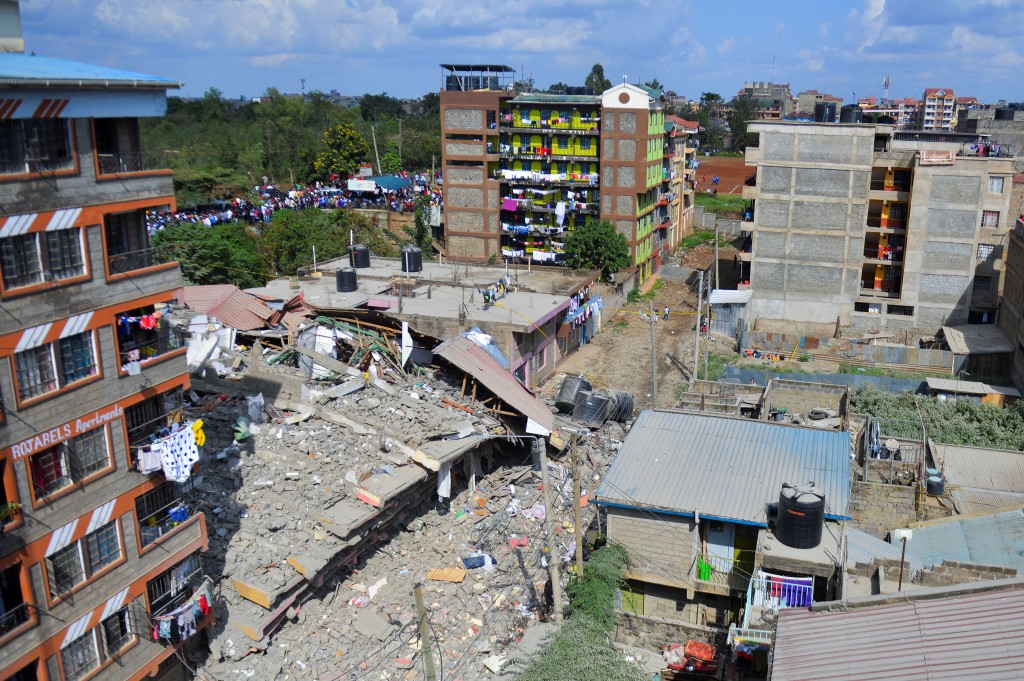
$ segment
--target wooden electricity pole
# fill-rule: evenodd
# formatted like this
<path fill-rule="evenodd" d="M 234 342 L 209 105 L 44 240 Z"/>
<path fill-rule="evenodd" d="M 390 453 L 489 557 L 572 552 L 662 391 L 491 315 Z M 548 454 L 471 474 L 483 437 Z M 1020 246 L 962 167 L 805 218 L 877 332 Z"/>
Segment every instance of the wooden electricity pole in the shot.
<path fill-rule="evenodd" d="M 539 448 L 545 513 L 544 525 L 546 537 L 546 545 L 548 553 L 548 577 L 552 584 L 553 602 L 553 614 L 555 622 L 561 622 L 563 613 L 562 608 L 562 596 L 559 569 L 559 554 L 554 535 L 554 530 L 552 525 L 553 511 L 550 501 L 550 483 L 546 450 L 543 439 L 536 438 L 533 443 Z"/>
<path fill-rule="evenodd" d="M 429 626 L 426 617 L 423 594 L 423 583 L 417 583 L 414 588 L 414 592 L 418 618 L 419 622 L 419 631 L 421 646 L 421 653 L 424 657 L 426 669 L 426 677 L 427 681 L 437 681 L 437 678 L 432 650 Z"/>
<path fill-rule="evenodd" d="M 657 409 L 657 359 L 655 343 L 655 325 L 656 321 L 653 300 L 649 301 L 649 317 L 651 344 L 652 380 L 652 408 Z"/>
<path fill-rule="evenodd" d="M 574 493 L 575 550 L 576 558 L 576 578 L 580 580 L 583 576 L 583 537 L 582 520 L 581 497 L 581 483 L 579 459 L 577 446 L 578 434 L 574 434 L 572 442 L 572 450 Z"/>
<path fill-rule="evenodd" d="M 696 319 L 694 355 L 693 365 L 691 377 L 691 391 L 697 379 L 698 363 L 700 355 L 701 329 L 701 312 L 703 285 L 703 271 L 699 271 L 699 283 L 697 295 L 697 315 Z"/>

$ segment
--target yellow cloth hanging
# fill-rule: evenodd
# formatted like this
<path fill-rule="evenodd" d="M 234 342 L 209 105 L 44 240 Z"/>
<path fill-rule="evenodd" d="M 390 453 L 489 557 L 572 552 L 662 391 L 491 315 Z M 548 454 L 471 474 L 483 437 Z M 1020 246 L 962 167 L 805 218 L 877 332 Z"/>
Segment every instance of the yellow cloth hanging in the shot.
<path fill-rule="evenodd" d="M 202 447 L 205 443 L 205 434 L 203 430 L 203 420 L 196 419 L 191 426 L 195 435 L 196 445 Z"/>

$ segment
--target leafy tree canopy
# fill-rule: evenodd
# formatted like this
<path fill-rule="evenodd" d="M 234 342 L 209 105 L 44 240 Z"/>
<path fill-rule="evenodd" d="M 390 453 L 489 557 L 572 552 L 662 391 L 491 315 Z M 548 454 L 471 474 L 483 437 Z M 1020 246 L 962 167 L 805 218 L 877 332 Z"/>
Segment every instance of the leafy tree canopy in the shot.
<path fill-rule="evenodd" d="M 570 267 L 582 269 L 600 269 L 605 278 L 630 264 L 630 252 L 625 237 L 617 231 L 614 225 L 609 220 L 601 220 L 597 222 L 589 221 L 583 226 L 577 228 L 571 232 L 565 243 L 566 262 Z"/>
<path fill-rule="evenodd" d="M 549 86 L 548 92 L 555 93 L 565 92 L 569 86 L 564 83 L 559 81 Z"/>
<path fill-rule="evenodd" d="M 427 92 L 416 104 L 414 108 L 414 115 L 418 118 L 435 118 L 440 116 L 440 96 L 438 92 Z"/>
<path fill-rule="evenodd" d="M 281 210 L 274 213 L 270 223 L 261 228 L 260 249 L 267 270 L 281 276 L 293 276 L 298 268 L 312 264 L 312 247 L 316 247 L 318 263 L 340 257 L 347 252 L 349 241 L 349 231 L 354 229 L 356 242 L 367 244 L 373 252 L 379 255 L 392 255 L 394 251 L 393 240 L 369 218 L 352 210 L 305 210 L 299 211 Z"/>
<path fill-rule="evenodd" d="M 644 86 L 653 89 L 659 89 L 664 90 L 664 85 L 656 78 L 652 79 L 644 82 Z"/>
<path fill-rule="evenodd" d="M 733 99 L 729 116 L 729 126 L 731 133 L 731 145 L 734 151 L 742 151 L 747 147 L 753 136 L 747 133 L 747 124 L 756 118 L 757 110 L 757 104 L 750 95 L 744 94 Z"/>
<path fill-rule="evenodd" d="M 390 96 L 385 92 L 376 95 L 365 93 L 360 100 L 359 109 L 363 120 L 372 121 L 380 121 L 387 118 L 399 118 L 405 115 L 404 107 L 400 99 Z"/>
<path fill-rule="evenodd" d="M 381 158 L 381 172 L 385 174 L 396 174 L 402 170 L 402 160 L 399 154 L 397 144 L 393 142 L 389 142 L 386 147 L 385 151 Z"/>
<path fill-rule="evenodd" d="M 612 84 L 605 76 L 603 66 L 599 63 L 593 65 L 591 70 L 584 82 L 585 86 L 593 89 L 595 93 L 600 93 L 610 88 Z"/>
<path fill-rule="evenodd" d="M 366 141 L 356 130 L 353 126 L 345 124 L 338 124 L 324 133 L 323 140 L 326 148 L 317 158 L 315 164 L 316 169 L 320 174 L 325 176 L 334 173 L 345 175 L 355 174 L 358 170 L 360 164 L 369 156 L 370 148 Z"/>
<path fill-rule="evenodd" d="M 185 281 L 193 285 L 220 284 L 233 284 L 242 288 L 261 286 L 265 283 L 265 269 L 257 250 L 257 240 L 243 223 L 225 223 L 208 227 L 200 223 L 176 223 L 156 232 L 152 241 L 156 257 L 159 262 L 178 261 Z"/>

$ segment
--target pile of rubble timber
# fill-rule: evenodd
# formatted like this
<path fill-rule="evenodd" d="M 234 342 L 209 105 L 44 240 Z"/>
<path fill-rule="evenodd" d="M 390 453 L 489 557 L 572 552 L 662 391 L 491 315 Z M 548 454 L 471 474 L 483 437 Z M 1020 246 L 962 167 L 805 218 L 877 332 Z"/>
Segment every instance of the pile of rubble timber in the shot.
<path fill-rule="evenodd" d="M 505 655 L 537 615 L 546 578 L 543 524 L 545 513 L 533 436 L 523 434 L 525 418 L 485 386 L 487 377 L 467 375 L 451 365 L 415 366 L 399 362 L 400 350 L 392 335 L 376 330 L 374 340 L 348 333 L 337 340 L 337 358 L 296 344 L 268 350 L 256 343 L 246 352 L 221 347 L 193 367 L 193 395 L 206 426 L 207 442 L 193 491 L 196 506 L 207 514 L 211 538 L 205 561 L 207 573 L 219 582 L 218 623 L 210 632 L 210 656 L 195 663 L 214 678 L 411 679 L 422 673 L 413 586 L 424 582 L 434 655 L 447 678 L 473 678 L 499 671 Z M 610 422 L 599 431 L 581 433 L 577 446 L 584 529 L 596 529 L 594 507 L 586 502 L 625 435 L 621 425 Z M 571 456 L 549 462 L 552 520 L 561 561 L 570 561 L 575 550 L 574 499 Z M 565 446 L 569 436 L 552 414 L 551 453 Z"/>

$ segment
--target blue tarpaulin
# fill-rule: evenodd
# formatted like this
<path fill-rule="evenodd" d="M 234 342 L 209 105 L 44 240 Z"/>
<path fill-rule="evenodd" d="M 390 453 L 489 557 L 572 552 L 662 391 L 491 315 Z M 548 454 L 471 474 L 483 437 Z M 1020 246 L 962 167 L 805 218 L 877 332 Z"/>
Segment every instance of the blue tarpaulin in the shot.
<path fill-rule="evenodd" d="M 365 178 L 366 179 L 372 181 L 387 191 L 392 191 L 409 186 L 413 183 L 410 180 L 395 176 L 388 175 Z"/>

